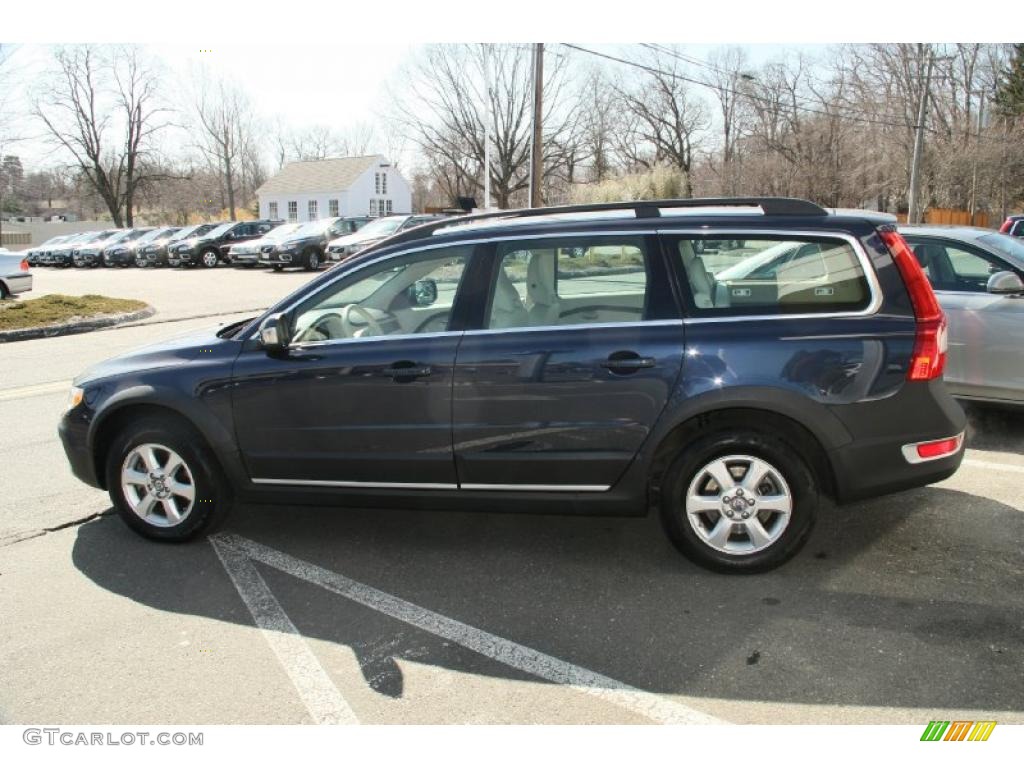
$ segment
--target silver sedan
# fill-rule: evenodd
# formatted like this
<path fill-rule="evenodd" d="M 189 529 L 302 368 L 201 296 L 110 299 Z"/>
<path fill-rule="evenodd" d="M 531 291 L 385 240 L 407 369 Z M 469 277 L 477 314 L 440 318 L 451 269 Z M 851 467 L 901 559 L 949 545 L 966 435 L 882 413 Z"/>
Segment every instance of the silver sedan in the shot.
<path fill-rule="evenodd" d="M 8 298 L 12 295 L 32 290 L 32 276 L 25 258 L 22 254 L 0 249 L 0 299 Z"/>
<path fill-rule="evenodd" d="M 900 232 L 910 245 L 931 283 L 948 319 L 949 347 L 945 381 L 951 393 L 960 398 L 1024 406 L 1024 241 L 990 230 L 970 227 L 900 226 Z"/>

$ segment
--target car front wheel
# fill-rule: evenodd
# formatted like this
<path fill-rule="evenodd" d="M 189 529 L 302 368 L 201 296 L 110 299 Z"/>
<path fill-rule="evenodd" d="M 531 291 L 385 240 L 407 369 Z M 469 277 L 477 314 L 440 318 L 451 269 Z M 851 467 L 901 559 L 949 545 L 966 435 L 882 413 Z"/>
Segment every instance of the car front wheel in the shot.
<path fill-rule="evenodd" d="M 668 469 L 662 487 L 662 520 L 669 538 L 681 552 L 696 563 L 713 570 L 730 573 L 754 573 L 774 569 L 795 555 L 807 539 L 813 526 L 819 502 L 819 494 L 815 477 L 795 447 L 772 435 L 751 431 L 734 431 L 711 434 L 685 447 Z"/>
<path fill-rule="evenodd" d="M 216 251 L 211 249 L 203 252 L 201 255 L 200 260 L 201 265 L 206 268 L 211 268 L 216 267 L 219 261 L 219 257 Z"/>
<path fill-rule="evenodd" d="M 313 249 L 307 253 L 305 261 L 305 269 L 308 271 L 314 271 L 318 269 L 320 265 L 320 255 L 318 251 Z"/>
<path fill-rule="evenodd" d="M 149 538 L 167 541 L 184 541 L 213 528 L 227 513 L 230 503 L 230 494 L 216 461 L 200 436 L 191 427 L 169 420 L 148 417 L 128 427 L 116 437 L 107 456 L 106 477 L 110 497 L 121 518 L 134 530 Z"/>

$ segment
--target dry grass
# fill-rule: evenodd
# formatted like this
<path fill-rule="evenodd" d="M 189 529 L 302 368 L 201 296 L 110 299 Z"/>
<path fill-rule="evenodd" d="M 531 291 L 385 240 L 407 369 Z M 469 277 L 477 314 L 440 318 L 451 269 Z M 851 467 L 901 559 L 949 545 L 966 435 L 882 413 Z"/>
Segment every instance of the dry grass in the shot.
<path fill-rule="evenodd" d="M 40 327 L 94 318 L 99 316 L 137 311 L 145 307 L 145 303 L 137 300 L 114 298 L 96 295 L 73 296 L 54 294 L 34 299 L 24 300 L 8 300 L 0 301 L 0 331 L 6 331 Z"/>

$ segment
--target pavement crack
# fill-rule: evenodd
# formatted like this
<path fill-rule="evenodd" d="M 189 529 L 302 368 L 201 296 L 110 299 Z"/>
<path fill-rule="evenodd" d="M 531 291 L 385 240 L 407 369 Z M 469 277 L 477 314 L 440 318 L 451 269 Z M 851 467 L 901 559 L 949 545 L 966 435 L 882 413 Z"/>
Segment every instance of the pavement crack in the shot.
<path fill-rule="evenodd" d="M 17 532 L 0 537 L 0 548 L 10 546 L 17 543 L 37 538 L 50 533 L 81 525 L 95 519 L 112 514 L 112 510 L 109 509 L 94 513 L 54 526 Z"/>

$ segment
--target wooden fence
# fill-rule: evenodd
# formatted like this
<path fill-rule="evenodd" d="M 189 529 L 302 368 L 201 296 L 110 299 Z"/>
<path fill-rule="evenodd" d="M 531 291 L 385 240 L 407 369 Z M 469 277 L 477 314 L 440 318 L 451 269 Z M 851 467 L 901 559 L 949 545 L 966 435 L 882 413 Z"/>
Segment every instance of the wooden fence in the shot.
<path fill-rule="evenodd" d="M 924 224 L 938 224 L 971 226 L 971 216 L 969 211 L 957 209 L 935 208 L 929 208 L 924 212 Z M 985 212 L 979 211 L 975 213 L 973 226 L 990 228 L 990 215 Z M 897 218 L 899 223 L 907 223 L 907 213 L 898 213 Z"/>

